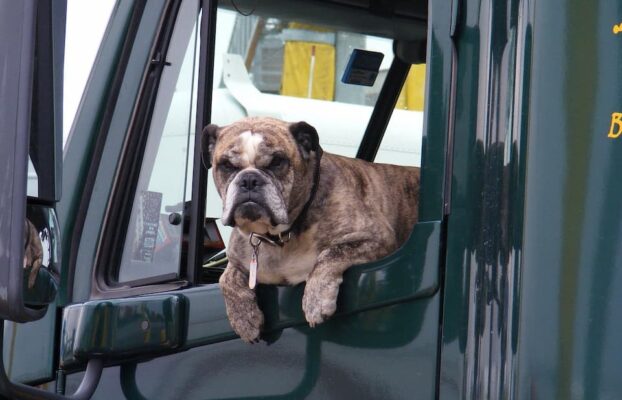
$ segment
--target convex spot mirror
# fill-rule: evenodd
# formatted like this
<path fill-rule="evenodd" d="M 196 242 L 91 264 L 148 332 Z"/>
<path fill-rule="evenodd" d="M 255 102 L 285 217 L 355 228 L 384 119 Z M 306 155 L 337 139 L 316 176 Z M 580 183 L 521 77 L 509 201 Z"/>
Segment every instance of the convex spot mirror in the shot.
<path fill-rule="evenodd" d="M 23 289 L 25 306 L 37 310 L 45 309 L 48 305 L 54 301 L 57 292 L 59 272 L 59 230 L 56 215 L 54 209 L 43 205 L 27 205 L 27 217 L 24 224 L 24 238 Z"/>

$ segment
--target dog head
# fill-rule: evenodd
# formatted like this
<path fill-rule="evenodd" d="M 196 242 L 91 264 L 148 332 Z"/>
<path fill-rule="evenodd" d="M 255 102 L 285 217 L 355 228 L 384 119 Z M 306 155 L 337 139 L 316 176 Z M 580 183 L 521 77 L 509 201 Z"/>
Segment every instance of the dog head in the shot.
<path fill-rule="evenodd" d="M 203 158 L 208 168 L 212 167 L 214 181 L 223 203 L 222 222 L 226 225 L 235 226 L 245 232 L 278 234 L 287 230 L 303 208 L 312 190 L 314 169 L 322 154 L 316 130 L 306 122 L 288 123 L 277 119 L 250 117 L 223 127 L 209 125 L 204 128 L 202 136 Z"/>

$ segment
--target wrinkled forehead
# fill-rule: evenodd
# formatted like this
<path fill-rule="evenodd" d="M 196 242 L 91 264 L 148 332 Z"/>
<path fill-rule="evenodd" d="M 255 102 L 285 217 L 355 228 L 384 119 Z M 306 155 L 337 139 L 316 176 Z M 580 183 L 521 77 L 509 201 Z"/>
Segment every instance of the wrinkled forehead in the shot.
<path fill-rule="evenodd" d="M 227 159 L 238 166 L 243 167 L 261 165 L 269 162 L 273 154 L 278 152 L 291 156 L 291 150 L 296 148 L 294 141 L 286 126 L 274 125 L 260 125 L 240 124 L 238 125 L 234 124 L 223 129 L 218 138 L 216 153 L 219 153 L 219 159 Z"/>

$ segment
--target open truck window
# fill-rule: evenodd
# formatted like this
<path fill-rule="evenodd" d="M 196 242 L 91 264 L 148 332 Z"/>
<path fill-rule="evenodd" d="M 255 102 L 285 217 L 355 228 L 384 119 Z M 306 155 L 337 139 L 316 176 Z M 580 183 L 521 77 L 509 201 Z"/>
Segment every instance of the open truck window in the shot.
<path fill-rule="evenodd" d="M 392 99 L 379 97 L 394 59 L 394 40 L 388 38 L 305 23 L 303 14 L 299 20 L 278 18 L 270 15 L 242 14 L 237 10 L 220 8 L 217 16 L 216 47 L 214 65 L 214 85 L 212 109 L 212 122 L 220 126 L 226 125 L 248 116 L 270 116 L 290 122 L 305 121 L 316 128 L 324 151 L 351 157 L 356 156 L 377 103 L 390 103 Z M 379 127 L 376 132 L 383 135 L 378 152 L 372 161 L 401 165 L 420 166 L 422 141 L 425 80 L 425 63 L 423 59 L 410 66 L 406 79 L 392 90 L 397 99 L 383 133 Z M 379 64 L 377 76 L 359 84 L 347 82 L 346 75 L 351 58 L 360 50 L 374 52 Z M 206 216 L 210 222 L 215 220 L 224 242 L 228 242 L 232 229 L 221 224 L 222 204 L 210 174 L 208 181 Z M 226 260 L 222 253 L 206 259 L 203 277 L 212 283 L 219 274 L 215 271 L 225 266 Z"/>
<path fill-rule="evenodd" d="M 379 149 L 369 161 L 421 167 L 425 80 L 426 72 L 424 43 L 415 64 L 411 59 L 401 72 L 392 70 L 397 42 L 392 38 L 307 23 L 304 17 L 287 19 L 257 12 L 246 15 L 224 4 L 217 10 L 213 65 L 211 122 L 222 126 L 248 116 L 270 116 L 291 122 L 306 121 L 317 129 L 322 147 L 325 151 L 351 157 L 357 156 L 367 130 L 378 137 Z M 152 63 L 163 63 L 163 73 L 150 93 L 152 109 L 135 115 L 143 119 L 125 141 L 145 141 L 143 153 L 125 156 L 134 160 L 131 168 L 141 169 L 131 199 L 127 197 L 125 208 L 131 202 L 131 211 L 125 232 L 122 224 L 117 227 L 116 243 L 123 248 L 122 255 L 105 274 L 108 284 L 136 286 L 183 279 L 188 255 L 192 177 L 194 168 L 193 161 L 199 57 L 198 6 L 196 2 L 184 2 L 179 9 L 165 55 L 158 53 Z M 203 267 L 200 272 L 199 283 L 215 283 L 226 264 L 226 248 L 232 229 L 220 223 L 222 204 L 209 174 L 204 228 Z M 346 72 L 354 54 L 361 51 L 374 52 L 377 62 L 373 76 L 357 84 L 348 81 Z M 392 109 L 380 114 L 374 112 L 390 103 Z M 373 118 L 381 121 L 374 125 Z"/>

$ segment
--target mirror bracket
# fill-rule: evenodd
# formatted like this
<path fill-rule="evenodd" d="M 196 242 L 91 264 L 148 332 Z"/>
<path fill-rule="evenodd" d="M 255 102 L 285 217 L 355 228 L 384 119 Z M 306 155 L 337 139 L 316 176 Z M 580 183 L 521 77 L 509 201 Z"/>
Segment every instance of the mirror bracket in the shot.
<path fill-rule="evenodd" d="M 92 397 L 99 383 L 103 369 L 104 364 L 102 359 L 90 359 L 87 364 L 86 372 L 81 383 L 76 391 L 73 395 L 67 396 L 45 391 L 40 389 L 23 384 L 11 382 L 6 373 L 3 360 L 3 355 L 4 349 L 0 346 L 0 392 L 13 398 L 20 399 L 24 398 L 31 399 L 58 400 L 63 400 L 67 399 L 74 400 L 86 400 Z M 4 320 L 0 320 L 0 342 L 3 338 L 4 332 Z"/>

